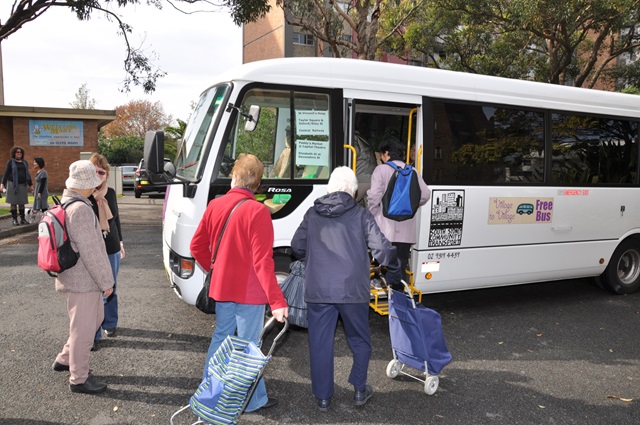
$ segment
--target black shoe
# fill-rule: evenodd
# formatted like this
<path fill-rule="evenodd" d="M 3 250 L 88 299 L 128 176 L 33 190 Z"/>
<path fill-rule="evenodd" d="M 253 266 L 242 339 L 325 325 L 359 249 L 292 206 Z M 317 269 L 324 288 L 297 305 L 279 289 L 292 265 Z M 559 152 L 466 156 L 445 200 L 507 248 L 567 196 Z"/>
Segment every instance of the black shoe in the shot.
<path fill-rule="evenodd" d="M 52 365 L 52 370 L 58 372 L 69 371 L 69 365 L 67 365 L 54 361 L 54 362 Z"/>
<path fill-rule="evenodd" d="M 109 329 L 104 329 L 104 332 L 107 337 L 115 337 L 116 335 L 116 328 L 111 328 Z"/>
<path fill-rule="evenodd" d="M 258 410 L 270 408 L 276 406 L 278 403 L 278 399 L 269 397 L 267 402 L 261 407 Z"/>
<path fill-rule="evenodd" d="M 15 226 L 19 225 L 19 223 L 17 219 L 13 219 L 12 225 L 13 224 Z"/>
<path fill-rule="evenodd" d="M 23 216 L 20 221 L 20 224 L 24 225 L 25 224 L 29 224 L 29 223 Z"/>
<path fill-rule="evenodd" d="M 317 405 L 320 411 L 324 412 L 328 410 L 330 406 L 331 399 L 316 399 L 317 403 Z"/>
<path fill-rule="evenodd" d="M 107 388 L 107 384 L 103 383 L 96 382 L 90 375 L 85 382 L 81 384 L 69 384 L 69 389 L 70 387 L 71 392 L 79 393 L 92 394 L 96 394 L 104 392 Z"/>
<path fill-rule="evenodd" d="M 373 390 L 371 386 L 367 384 L 364 391 L 355 391 L 354 400 L 356 406 L 362 406 L 371 398 L 373 394 Z"/>

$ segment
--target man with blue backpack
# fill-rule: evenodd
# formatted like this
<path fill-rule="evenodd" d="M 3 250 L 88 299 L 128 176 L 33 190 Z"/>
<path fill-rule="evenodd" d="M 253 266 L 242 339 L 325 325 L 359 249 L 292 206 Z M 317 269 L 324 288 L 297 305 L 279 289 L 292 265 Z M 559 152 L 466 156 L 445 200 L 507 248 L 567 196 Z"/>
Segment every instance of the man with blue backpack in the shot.
<path fill-rule="evenodd" d="M 388 137 L 380 145 L 381 158 L 384 162 L 376 167 L 371 177 L 371 186 L 367 193 L 368 199 L 368 207 L 385 237 L 397 248 L 397 256 L 401 263 L 401 268 L 397 273 L 389 271 L 385 274 L 386 283 L 394 289 L 403 290 L 402 280 L 408 281 L 406 274 L 411 246 L 416 243 L 417 236 L 416 221 L 415 215 L 418 207 L 424 205 L 430 198 L 430 190 L 418 172 L 410 165 L 405 163 L 405 150 L 401 142 L 396 137 Z"/>

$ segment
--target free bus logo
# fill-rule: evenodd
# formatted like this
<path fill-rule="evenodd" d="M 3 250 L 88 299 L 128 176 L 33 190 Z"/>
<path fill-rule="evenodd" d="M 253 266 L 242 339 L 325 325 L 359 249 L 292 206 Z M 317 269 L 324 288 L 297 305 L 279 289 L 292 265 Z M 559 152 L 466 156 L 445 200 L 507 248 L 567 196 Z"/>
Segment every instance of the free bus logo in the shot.
<path fill-rule="evenodd" d="M 504 198 L 490 198 L 488 224 L 521 224 L 548 223 L 552 222 L 553 214 L 553 198 Z"/>

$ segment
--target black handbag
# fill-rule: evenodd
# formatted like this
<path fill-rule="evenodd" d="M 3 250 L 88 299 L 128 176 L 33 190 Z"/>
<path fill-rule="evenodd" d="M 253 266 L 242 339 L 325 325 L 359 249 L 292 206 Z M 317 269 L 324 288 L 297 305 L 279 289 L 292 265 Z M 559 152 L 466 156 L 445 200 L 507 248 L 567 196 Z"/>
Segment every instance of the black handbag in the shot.
<path fill-rule="evenodd" d="M 203 286 L 196 300 L 195 305 L 201 312 L 208 314 L 215 314 L 215 307 L 216 301 L 209 296 L 209 291 L 213 268 L 213 267 L 221 240 L 230 218 L 234 211 L 245 201 L 250 200 L 246 198 L 238 202 L 231 211 L 225 222 L 218 238 L 211 262 L 210 268 L 205 278 Z"/>

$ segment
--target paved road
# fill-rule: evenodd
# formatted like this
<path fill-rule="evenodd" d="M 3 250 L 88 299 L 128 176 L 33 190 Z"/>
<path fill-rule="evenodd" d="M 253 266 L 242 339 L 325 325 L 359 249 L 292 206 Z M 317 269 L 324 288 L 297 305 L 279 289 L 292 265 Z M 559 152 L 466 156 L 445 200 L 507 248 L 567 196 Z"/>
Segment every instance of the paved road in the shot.
<path fill-rule="evenodd" d="M 387 319 L 372 313 L 370 317 L 374 347 L 369 379 L 375 390 L 374 398 L 363 408 L 356 409 L 351 402 L 352 390 L 346 380 L 351 362 L 349 350 L 341 331 L 336 340 L 336 393 L 330 412 L 318 413 L 310 391 L 306 332 L 291 329 L 266 370 L 269 391 L 281 400 L 278 406 L 263 413 L 242 415 L 241 423 L 270 424 L 595 424 L 637 425 L 640 421 L 640 368 L 638 334 L 640 322 L 640 295 L 610 296 L 583 279 L 518 287 L 429 296 L 424 302 L 442 313 L 445 335 L 454 360 L 442 373 L 438 393 L 427 397 L 420 383 L 409 378 L 389 379 L 384 372 L 391 356 Z M 0 423 L 13 425 L 104 424 L 167 424 L 172 413 L 186 403 L 198 385 L 214 319 L 179 301 L 167 284 L 161 262 L 161 198 L 136 198 L 128 194 L 120 200 L 127 252 L 120 274 L 121 319 L 118 337 L 105 341 L 91 357 L 92 373 L 109 384 L 109 390 L 99 397 L 69 393 L 66 374 L 54 373 L 49 367 L 66 338 L 68 325 L 63 296 L 54 292 L 52 279 L 38 269 L 34 259 L 36 238 L 33 232 L 0 241 L 2 263 L 0 285 Z M 193 415 L 179 422 L 186 425 Z"/>

